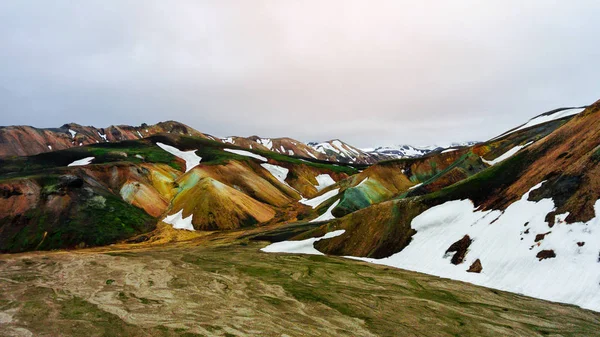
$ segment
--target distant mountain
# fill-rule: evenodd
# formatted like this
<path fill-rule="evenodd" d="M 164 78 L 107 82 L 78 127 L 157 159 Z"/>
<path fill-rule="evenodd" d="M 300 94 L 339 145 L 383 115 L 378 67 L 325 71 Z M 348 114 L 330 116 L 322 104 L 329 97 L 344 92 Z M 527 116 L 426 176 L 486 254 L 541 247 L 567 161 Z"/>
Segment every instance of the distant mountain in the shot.
<path fill-rule="evenodd" d="M 414 158 L 420 157 L 429 153 L 438 151 L 442 151 L 451 148 L 456 148 L 469 146 L 479 143 L 475 141 L 467 141 L 469 142 L 456 143 L 452 143 L 448 145 L 444 146 L 440 146 L 436 145 L 423 147 L 417 147 L 410 145 L 384 146 L 373 149 L 369 149 L 363 150 L 367 153 L 373 155 L 381 155 L 389 157 L 389 159 Z"/>
<path fill-rule="evenodd" d="M 90 126 L 84 126 L 74 123 L 69 123 L 57 128 L 37 128 L 29 126 L 12 126 L 0 127 L 0 157 L 31 155 L 93 144 L 140 139 L 163 133 L 197 137 L 233 145 L 249 149 L 255 149 L 274 152 L 283 155 L 333 162 L 368 165 L 384 160 L 404 158 L 415 158 L 437 150 L 446 149 L 439 146 L 419 148 L 408 145 L 385 147 L 379 147 L 373 150 L 362 150 L 338 139 L 318 143 L 312 142 L 307 144 L 290 138 L 262 138 L 258 136 L 244 137 L 233 136 L 224 138 L 220 138 L 198 131 L 191 127 L 182 123 L 174 121 L 167 121 L 151 125 L 143 124 L 139 126 L 118 125 L 101 128 Z M 471 146 L 474 142 L 452 144 L 452 146 Z"/>
<path fill-rule="evenodd" d="M 151 125 L 143 124 L 139 126 L 117 125 L 104 128 L 99 128 L 92 126 L 84 126 L 74 123 L 65 124 L 58 128 L 37 128 L 29 126 L 10 126 L 0 127 L 0 157 L 15 156 L 25 156 L 99 143 L 112 142 L 140 139 L 163 133 L 170 133 L 191 136 L 214 140 L 217 138 L 202 133 L 182 123 L 171 121 L 167 121 Z"/>

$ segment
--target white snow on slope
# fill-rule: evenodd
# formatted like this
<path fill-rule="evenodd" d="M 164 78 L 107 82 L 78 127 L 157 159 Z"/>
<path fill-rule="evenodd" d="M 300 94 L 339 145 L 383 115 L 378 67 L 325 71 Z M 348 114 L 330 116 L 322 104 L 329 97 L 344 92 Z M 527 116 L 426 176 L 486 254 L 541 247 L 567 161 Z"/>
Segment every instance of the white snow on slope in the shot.
<path fill-rule="evenodd" d="M 331 185 L 335 184 L 335 182 L 331 177 L 329 174 L 320 174 L 315 177 L 317 181 L 317 185 L 315 186 L 318 192 L 319 191 L 320 191 Z"/>
<path fill-rule="evenodd" d="M 314 209 L 315 208 L 325 201 L 331 198 L 336 196 L 339 192 L 339 188 L 327 192 L 321 195 L 311 199 L 306 199 L 304 198 L 298 202 L 310 206 Z"/>
<path fill-rule="evenodd" d="M 52 150 L 52 146 L 51 145 L 47 145 L 48 149 L 51 150 Z"/>
<path fill-rule="evenodd" d="M 272 150 L 272 140 L 268 138 L 264 139 L 258 139 L 257 142 L 262 145 L 269 149 L 270 150 Z"/>
<path fill-rule="evenodd" d="M 444 150 L 441 152 L 442 154 L 456 151 L 459 149 L 447 149 L 445 150 Z"/>
<path fill-rule="evenodd" d="M 144 138 L 140 132 L 141 131 L 137 131 L 137 133 L 140 138 Z"/>
<path fill-rule="evenodd" d="M 597 216 L 586 223 L 565 224 L 564 220 L 568 214 L 557 215 L 555 225 L 551 229 L 545 220 L 546 215 L 556 209 L 552 199 L 541 199 L 539 202 L 528 201 L 529 193 L 543 184 L 540 183 L 503 211 L 477 211 L 470 200 L 455 200 L 433 207 L 413 219 L 411 227 L 417 231 L 410 244 L 400 252 L 383 259 L 347 257 L 374 263 L 420 272 L 552 301 L 574 304 L 590 310 L 600 311 L 600 263 L 599 264 L 600 236 L 600 216 Z M 455 242 L 467 235 L 473 240 L 462 263 L 455 266 L 450 262 L 453 253 L 447 254 L 445 252 Z M 281 242 L 265 251 L 273 252 L 304 253 L 300 242 Z M 480 259 L 483 269 L 480 274 L 465 272 L 475 260 Z M 542 250 L 554 250 L 556 257 L 540 260 L 536 256 Z M 600 200 L 595 202 L 595 214 L 600 215 Z M 542 240 L 534 242 L 537 235 L 547 233 Z M 314 255 L 314 250 L 305 249 Z"/>
<path fill-rule="evenodd" d="M 293 253 L 300 254 L 321 255 L 325 255 L 314 248 L 314 243 L 323 239 L 327 239 L 342 235 L 346 230 L 336 230 L 326 234 L 322 237 L 314 238 L 298 241 L 285 241 L 272 244 L 266 247 L 261 249 L 261 251 L 271 253 Z"/>
<path fill-rule="evenodd" d="M 287 186 L 293 189 L 285 180 L 286 179 L 289 172 L 289 169 L 276 165 L 269 164 L 265 163 L 261 164 L 261 166 L 267 170 L 278 180 Z"/>
<path fill-rule="evenodd" d="M 99 132 L 97 132 L 100 137 L 106 142 L 108 142 L 106 134 L 102 134 Z"/>
<path fill-rule="evenodd" d="M 332 210 L 339 204 L 340 200 L 337 200 L 327 209 L 325 213 L 324 213 L 318 217 L 310 221 L 311 223 L 314 222 L 318 222 L 332 220 L 336 218 L 332 215 Z"/>
<path fill-rule="evenodd" d="M 527 144 L 523 145 L 516 146 L 506 152 L 493 160 L 489 161 L 482 158 L 481 158 L 483 162 L 491 166 L 492 166 L 509 158 L 516 154 L 519 151 L 523 148 L 524 148 L 528 146 L 533 142 L 528 142 Z"/>
<path fill-rule="evenodd" d="M 155 144 L 162 149 L 182 159 L 186 162 L 186 173 L 199 164 L 202 158 L 196 155 L 195 150 L 186 151 L 182 151 L 172 146 L 158 142 Z"/>
<path fill-rule="evenodd" d="M 193 214 L 190 214 L 187 218 L 183 218 L 183 209 L 179 211 L 179 212 L 172 215 L 167 216 L 162 220 L 166 223 L 170 224 L 176 229 L 183 229 L 187 230 L 194 231 L 194 228 L 192 224 L 193 216 Z"/>
<path fill-rule="evenodd" d="M 76 138 L 75 137 L 77 133 L 77 132 L 70 129 L 67 131 L 71 134 L 72 138 Z"/>
<path fill-rule="evenodd" d="M 369 177 L 367 177 L 363 179 L 360 183 L 353 187 L 356 188 L 357 188 L 361 186 L 369 180 Z"/>
<path fill-rule="evenodd" d="M 467 200 L 450 201 L 430 209 L 415 218 L 410 226 L 417 231 L 408 247 L 388 258 L 378 259 L 359 258 L 362 260 L 454 279 L 552 301 L 574 304 L 591 310 L 600 311 L 600 266 L 598 253 L 600 246 L 600 216 L 586 223 L 565 224 L 564 219 L 568 214 L 558 215 L 554 227 L 550 228 L 545 221 L 545 216 L 556 208 L 550 198 L 537 202 L 528 201 L 529 191 L 518 201 L 510 205 L 503 213 L 499 211 L 476 211 L 471 201 Z M 463 263 L 456 265 L 450 263 L 451 255 L 446 256 L 445 251 L 459 239 L 468 234 L 473 241 L 469 248 Z M 480 274 L 465 272 L 476 259 L 480 259 L 483 269 Z M 542 250 L 553 250 L 557 257 L 540 260 L 535 255 Z M 540 242 L 534 242 L 536 235 L 548 233 Z M 596 214 L 600 214 L 600 200 L 595 203 Z M 531 191 L 542 185 L 538 183 Z M 583 246 L 579 247 L 578 242 L 584 242 Z"/>
<path fill-rule="evenodd" d="M 78 160 L 75 161 L 67 165 L 70 166 L 83 166 L 91 164 L 92 160 L 96 158 L 94 157 L 88 157 Z"/>
<path fill-rule="evenodd" d="M 224 149 L 224 151 L 225 151 L 239 155 L 250 157 L 263 161 L 267 162 L 267 158 L 251 152 L 243 150 L 231 149 Z"/>
<path fill-rule="evenodd" d="M 560 111 L 550 115 L 545 116 L 541 116 L 533 118 L 523 125 L 515 130 L 510 132 L 511 133 L 531 127 L 537 125 L 545 123 L 551 121 L 578 114 L 586 109 L 568 109 L 566 110 Z"/>
<path fill-rule="evenodd" d="M 418 184 L 417 184 L 409 188 L 409 190 L 411 190 L 419 187 L 424 183 L 420 183 Z"/>

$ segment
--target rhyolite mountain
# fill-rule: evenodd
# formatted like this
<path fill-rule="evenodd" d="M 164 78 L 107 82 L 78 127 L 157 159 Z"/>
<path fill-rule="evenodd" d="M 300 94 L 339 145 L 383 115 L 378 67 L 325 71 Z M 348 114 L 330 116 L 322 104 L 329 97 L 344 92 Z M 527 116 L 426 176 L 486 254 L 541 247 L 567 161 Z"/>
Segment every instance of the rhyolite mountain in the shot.
<path fill-rule="evenodd" d="M 600 158 L 600 102 L 585 108 L 567 108 L 545 113 L 489 141 L 433 150 L 413 158 L 377 157 L 338 140 L 308 145 L 288 138 L 230 137 L 222 139 L 201 133 L 175 121 L 150 126 L 97 129 L 69 124 L 57 129 L 37 129 L 29 127 L 7 127 L 0 129 L 0 252 L 16 252 L 98 246 L 119 242 L 150 243 L 160 234 L 160 226 L 167 224 L 183 231 L 236 231 L 253 227 L 259 231 L 249 239 L 275 242 L 268 252 L 313 252 L 345 256 L 451 278 L 555 301 L 565 302 L 600 311 L 600 241 L 596 232 L 600 229 L 596 216 L 600 193 L 598 165 Z"/>
<path fill-rule="evenodd" d="M 433 151 L 441 151 L 449 147 L 469 146 L 477 142 L 454 143 L 446 147 L 435 146 L 420 148 L 416 148 L 409 145 L 403 145 L 395 147 L 379 147 L 367 150 L 360 149 L 337 139 L 319 143 L 313 142 L 306 144 L 290 138 L 262 138 L 257 136 L 245 137 L 231 137 L 221 138 L 200 132 L 182 123 L 170 121 L 150 125 L 144 124 L 137 126 L 120 125 L 101 128 L 90 126 L 84 126 L 74 123 L 65 124 L 58 128 L 50 128 L 42 129 L 29 126 L 16 126 L 0 127 L 0 157 L 33 155 L 41 153 L 93 144 L 140 139 L 163 133 L 170 133 L 197 137 L 234 145 L 242 148 L 263 150 L 291 156 L 336 162 L 360 164 L 373 164 L 383 160 L 418 157 Z"/>

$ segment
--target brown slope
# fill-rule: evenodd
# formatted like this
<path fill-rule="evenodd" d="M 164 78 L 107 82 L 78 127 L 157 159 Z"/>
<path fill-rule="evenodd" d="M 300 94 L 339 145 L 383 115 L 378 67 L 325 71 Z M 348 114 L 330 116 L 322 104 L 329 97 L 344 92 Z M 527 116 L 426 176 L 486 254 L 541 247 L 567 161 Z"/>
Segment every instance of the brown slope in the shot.
<path fill-rule="evenodd" d="M 404 199 L 386 202 L 372 206 L 333 221 L 314 232 L 319 234 L 329 226 L 338 229 L 347 229 L 344 234 L 336 238 L 318 241 L 315 246 L 324 253 L 333 254 L 378 257 L 388 256 L 403 249 L 406 244 L 406 236 L 410 235 L 410 224 L 415 216 L 429 208 L 449 200 L 470 199 L 484 209 L 504 209 L 538 183 L 546 181 L 538 190 L 532 192 L 530 199 L 552 198 L 557 206 L 556 214 L 570 212 L 566 222 L 587 221 L 594 217 L 594 204 L 600 197 L 599 163 L 600 159 L 600 101 L 544 137 L 514 156 L 467 179 L 433 193 Z M 499 145 L 509 149 L 520 141 L 515 140 L 508 144 Z M 549 216 L 550 226 L 554 217 Z"/>
<path fill-rule="evenodd" d="M 235 161 L 231 160 L 222 165 L 200 165 L 189 172 L 177 181 L 180 186 L 184 188 L 191 182 L 207 177 L 214 179 L 240 191 L 259 201 L 273 206 L 280 207 L 301 198 L 297 192 L 277 180 L 267 171 L 252 161 Z"/>
<path fill-rule="evenodd" d="M 0 187 L 2 194 L 0 201 L 0 252 L 19 252 L 33 250 L 59 249 L 112 244 L 135 235 L 150 231 L 155 228 L 156 220 L 142 210 L 129 204 L 89 176 L 82 178 L 85 174 L 82 170 L 63 169 L 44 175 L 1 180 Z"/>
<path fill-rule="evenodd" d="M 496 190 L 484 203 L 484 208 L 504 208 L 519 198 L 532 186 L 542 181 L 547 181 L 540 190 L 533 194 L 532 198 L 552 197 L 557 205 L 556 214 L 570 212 L 566 222 L 587 221 L 594 217 L 594 204 L 600 197 L 600 152 L 600 101 L 598 101 L 564 125 L 545 138 L 525 149 L 521 156 L 528 163 L 520 173 L 518 179 L 504 189 Z"/>
<path fill-rule="evenodd" d="M 0 157 L 17 156 L 24 156 L 65 149 L 73 147 L 105 142 L 114 142 L 138 139 L 161 133 L 171 133 L 183 135 L 189 135 L 207 139 L 219 140 L 211 136 L 201 133 L 186 125 L 178 122 L 170 121 L 149 125 L 143 124 L 137 127 L 122 125 L 112 126 L 105 128 L 98 128 L 91 126 L 82 126 L 74 123 L 66 124 L 59 128 L 41 129 L 28 126 L 14 126 L 0 127 Z M 69 130 L 76 132 L 74 137 Z"/>
<path fill-rule="evenodd" d="M 181 181 L 186 187 L 173 199 L 170 214 L 174 214 L 183 209 L 183 218 L 193 216 L 192 223 L 196 230 L 223 230 L 241 228 L 261 223 L 272 219 L 275 215 L 273 208 L 254 199 L 245 194 L 210 177 L 199 177 L 192 174 L 186 174 Z"/>
<path fill-rule="evenodd" d="M 121 162 L 123 163 L 115 163 L 99 165 L 91 165 L 75 169 L 75 171 L 86 172 L 83 176 L 86 181 L 91 184 L 105 187 L 113 193 L 119 195 L 126 202 L 144 210 L 153 217 L 157 217 L 164 213 L 168 208 L 170 199 L 175 195 L 176 191 L 174 182 L 182 173 L 165 164 L 155 164 L 147 163 L 136 165 L 129 163 Z"/>

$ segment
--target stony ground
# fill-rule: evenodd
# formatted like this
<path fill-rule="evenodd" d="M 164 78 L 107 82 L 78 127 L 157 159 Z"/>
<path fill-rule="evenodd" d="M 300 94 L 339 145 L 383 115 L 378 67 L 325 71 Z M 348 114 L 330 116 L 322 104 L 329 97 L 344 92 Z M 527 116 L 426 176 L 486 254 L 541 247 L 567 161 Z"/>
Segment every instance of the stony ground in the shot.
<path fill-rule="evenodd" d="M 0 255 L 0 336 L 337 336 L 587 336 L 600 335 L 600 314 L 571 306 L 552 303 L 435 277 L 334 257 L 267 254 L 258 250 L 266 244 L 247 241 L 220 242 L 204 240 L 201 245 L 193 243 L 142 249 L 124 249 L 118 246 L 108 249 Z"/>

